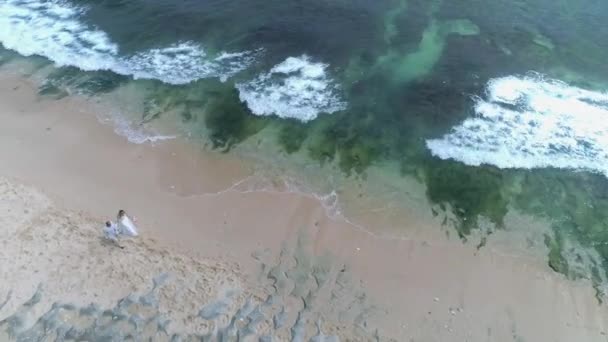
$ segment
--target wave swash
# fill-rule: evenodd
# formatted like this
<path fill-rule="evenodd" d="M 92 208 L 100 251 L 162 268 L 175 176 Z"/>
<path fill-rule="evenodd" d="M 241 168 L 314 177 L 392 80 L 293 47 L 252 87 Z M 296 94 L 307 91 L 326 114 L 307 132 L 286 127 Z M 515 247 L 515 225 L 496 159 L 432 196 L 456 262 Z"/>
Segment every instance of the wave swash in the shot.
<path fill-rule="evenodd" d="M 452 159 L 474 166 L 489 164 L 502 168 L 534 168 L 553 167 L 598 172 L 608 176 L 608 94 L 570 86 L 562 81 L 546 79 L 539 75 L 535 74 L 523 77 L 511 76 L 493 79 L 488 82 L 485 97 L 476 99 L 474 108 L 475 116 L 466 120 L 440 139 L 426 140 L 427 146 L 434 155 L 442 159 Z"/>

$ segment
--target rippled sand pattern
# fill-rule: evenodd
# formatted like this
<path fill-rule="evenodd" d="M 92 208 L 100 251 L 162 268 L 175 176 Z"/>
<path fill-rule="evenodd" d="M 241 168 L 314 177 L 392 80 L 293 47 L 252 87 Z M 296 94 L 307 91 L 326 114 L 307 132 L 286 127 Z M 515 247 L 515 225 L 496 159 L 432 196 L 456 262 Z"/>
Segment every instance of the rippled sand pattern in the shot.
<path fill-rule="evenodd" d="M 199 320 L 206 329 L 198 333 L 170 333 L 171 316 L 160 313 L 159 291 L 170 279 L 167 273 L 154 277 L 152 289 L 143 293 L 132 293 L 118 300 L 116 305 L 106 308 L 94 303 L 84 306 L 67 303 L 55 302 L 50 309 L 37 318 L 32 326 L 27 325 L 28 317 L 45 294 L 40 285 L 34 295 L 12 314 L 0 322 L 0 337 L 4 340 L 29 341 L 119 341 L 129 340 L 182 341 L 236 341 L 247 340 L 272 341 L 276 340 L 305 341 L 340 341 L 337 335 L 324 333 L 325 323 L 324 315 L 318 310 L 330 306 L 318 299 L 329 285 L 336 287 L 329 291 L 330 303 L 339 304 L 331 315 L 336 315 L 344 321 L 352 320 L 355 324 L 361 339 L 379 340 L 379 336 L 365 333 L 365 315 L 369 308 L 365 308 L 365 295 L 358 293 L 346 307 L 340 305 L 346 297 L 352 294 L 345 270 L 332 277 L 329 270 L 311 265 L 308 260 L 295 258 L 296 266 L 289 268 L 284 261 L 274 266 L 262 265 L 268 271 L 265 275 L 272 289 L 266 299 L 261 301 L 251 296 L 238 306 L 234 303 L 238 301 L 237 290 L 226 291 L 217 299 L 203 305 L 199 312 L 191 316 L 193 320 Z M 0 309 L 12 298 L 10 292 Z"/>

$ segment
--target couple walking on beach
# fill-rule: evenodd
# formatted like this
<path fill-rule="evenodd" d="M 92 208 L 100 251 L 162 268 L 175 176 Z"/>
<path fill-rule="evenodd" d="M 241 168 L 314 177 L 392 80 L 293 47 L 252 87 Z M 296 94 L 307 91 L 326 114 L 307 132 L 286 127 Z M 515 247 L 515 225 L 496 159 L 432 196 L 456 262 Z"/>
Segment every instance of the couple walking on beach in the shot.
<path fill-rule="evenodd" d="M 137 229 L 131 218 L 127 215 L 125 211 L 121 209 L 117 215 L 117 222 L 115 223 L 111 221 L 106 221 L 105 226 L 103 230 L 105 238 L 108 240 L 118 244 L 118 239 L 121 235 L 132 237 L 138 236 Z M 118 245 L 120 248 L 124 248 L 122 246 Z"/>

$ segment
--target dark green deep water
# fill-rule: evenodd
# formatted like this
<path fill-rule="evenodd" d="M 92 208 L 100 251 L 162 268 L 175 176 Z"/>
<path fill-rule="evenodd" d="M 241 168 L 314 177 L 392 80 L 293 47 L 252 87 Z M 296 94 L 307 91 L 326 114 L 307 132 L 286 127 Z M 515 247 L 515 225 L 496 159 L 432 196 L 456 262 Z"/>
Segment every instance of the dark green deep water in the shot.
<path fill-rule="evenodd" d="M 480 215 L 489 219 L 500 229 L 510 208 L 552 221 L 553 233 L 546 237 L 551 268 L 572 277 L 591 277 L 601 295 L 608 268 L 608 191 L 607 166 L 608 127 L 601 115 L 608 115 L 608 100 L 602 96 L 608 80 L 608 2 L 596 0 L 517 0 L 431 0 L 105 0 L 85 1 L 6 0 L 0 7 L 0 41 L 8 51 L 43 57 L 39 62 L 59 64 L 39 91 L 56 96 L 68 87 L 91 95 L 110 92 L 133 82 L 147 95 L 142 121 L 154 120 L 168 111 L 176 111 L 190 134 L 206 135 L 216 149 L 227 151 L 268 127 L 279 133 L 273 138 L 286 153 L 303 152 L 316 163 L 335 162 L 343 174 L 363 178 L 368 167 L 388 160 L 399 163 L 403 175 L 413 175 L 426 184 L 429 201 L 452 208 L 457 219 L 456 229 L 463 240 L 476 228 Z M 541 87 L 543 98 L 563 100 L 573 96 L 584 111 L 593 108 L 593 116 L 580 115 L 580 107 L 555 106 L 536 111 L 527 94 L 515 101 L 499 101 L 503 110 L 526 111 L 537 117 L 523 140 L 516 129 L 523 118 L 511 115 L 484 121 L 489 125 L 506 125 L 505 138 L 512 134 L 516 141 L 503 150 L 504 139 L 487 143 L 492 134 L 475 136 L 483 128 L 471 127 L 472 138 L 461 144 L 471 156 L 489 145 L 490 156 L 477 165 L 468 158 L 435 154 L 426 142 L 443 137 L 475 114 L 475 105 L 489 94 L 489 80 L 512 76 L 538 84 L 550 79 L 564 81 L 562 93 Z M 575 139 L 574 146 L 544 141 L 540 128 L 550 124 L 544 118 L 557 118 L 554 138 Z M 268 95 L 254 109 L 244 93 Z M 577 125 L 591 121 L 597 130 L 593 136 Z M 594 96 L 570 95 L 583 89 L 593 91 Z M 2 62 L 16 57 L 12 53 L 4 52 Z M 510 162 L 513 152 L 525 162 Z M 525 146 L 524 141 L 536 139 L 540 142 Z"/>

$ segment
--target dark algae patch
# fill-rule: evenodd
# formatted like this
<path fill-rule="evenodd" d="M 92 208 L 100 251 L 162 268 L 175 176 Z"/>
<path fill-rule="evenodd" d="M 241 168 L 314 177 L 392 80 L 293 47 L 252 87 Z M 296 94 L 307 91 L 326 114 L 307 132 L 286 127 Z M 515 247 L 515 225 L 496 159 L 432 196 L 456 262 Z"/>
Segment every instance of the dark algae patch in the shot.
<path fill-rule="evenodd" d="M 99 71 L 83 73 L 77 67 L 62 67 L 54 70 L 47 76 L 44 82 L 39 89 L 40 95 L 54 95 L 68 90 L 82 94 L 89 95 L 108 93 L 115 90 L 119 87 L 127 82 L 129 78 L 107 71 Z"/>
<path fill-rule="evenodd" d="M 470 167 L 457 162 L 447 161 L 439 161 L 430 159 L 424 170 L 425 180 L 429 200 L 434 203 L 449 204 L 457 220 L 455 226 L 459 236 L 464 240 L 478 225 L 477 219 L 481 215 L 487 217 L 498 227 L 503 227 L 503 220 L 508 210 L 508 198 L 503 194 L 504 176 L 499 169 L 492 167 Z"/>
<path fill-rule="evenodd" d="M 268 120 L 267 118 L 253 116 L 248 111 L 246 106 L 238 100 L 237 90 L 233 89 L 225 93 L 220 93 L 210 98 L 205 107 L 205 122 L 206 126 L 210 131 L 209 137 L 214 147 L 219 148 L 227 152 L 231 147 L 258 132 L 267 124 Z"/>
<path fill-rule="evenodd" d="M 172 85 L 156 80 L 137 80 L 103 69 L 86 73 L 74 67 L 59 67 L 50 73 L 40 88 L 41 95 L 60 97 L 74 91 L 88 95 L 120 91 L 124 85 L 134 86 L 145 94 L 141 123 L 147 123 L 172 113 L 189 135 L 202 138 L 219 151 L 228 152 L 246 140 L 267 138 L 266 131 L 287 156 L 304 155 L 314 163 L 335 165 L 343 175 L 364 178 L 370 167 L 398 163 L 404 176 L 412 176 L 424 183 L 434 210 L 450 211 L 458 236 L 465 242 L 485 218 L 497 229 L 505 229 L 505 216 L 511 209 L 548 220 L 552 229 L 545 239 L 549 267 L 572 278 L 591 278 L 601 295 L 603 285 L 608 284 L 608 180 L 603 174 L 550 168 L 504 169 L 489 165 L 469 166 L 454 160 L 442 160 L 432 155 L 425 141 L 442 137 L 474 115 L 475 100 L 487 96 L 488 80 L 514 75 L 527 75 L 531 70 L 589 90 L 608 89 L 608 48 L 607 3 L 602 1 L 534 0 L 527 1 L 433 0 L 330 1 L 310 0 L 236 0 L 218 10 L 219 2 L 158 0 L 142 2 L 79 1 L 90 8 L 81 15 L 83 23 L 107 33 L 108 39 L 117 44 L 117 54 L 127 56 L 184 42 L 204 47 L 205 55 L 195 57 L 212 61 L 224 52 L 256 51 L 255 61 L 241 71 L 225 77 L 200 78 L 186 84 Z M 339 85 L 337 93 L 345 108 L 325 114 L 321 109 L 313 120 L 282 119 L 273 114 L 254 115 L 237 86 L 265 76 L 289 57 L 303 57 L 325 66 L 324 76 Z M 311 68 L 307 79 L 293 70 L 286 72 L 290 93 L 282 92 L 265 83 L 269 101 L 293 104 L 291 96 L 302 95 L 306 101 L 321 101 L 330 91 L 318 76 L 319 69 Z M 179 61 L 178 48 L 157 66 L 162 70 L 170 62 Z M 2 50 L 0 64 L 10 64 L 15 55 Z M 41 69 L 50 66 L 39 57 L 34 57 Z M 518 104 L 504 102 L 502 109 L 515 109 Z M 215 72 L 218 66 L 212 63 L 201 66 Z M 149 58 L 146 71 L 160 59 Z M 276 72 L 264 81 L 275 81 Z M 605 106 L 607 101 L 599 100 L 594 104 Z M 564 127 L 564 135 L 572 128 Z"/>
<path fill-rule="evenodd" d="M 549 218 L 552 222 L 554 233 L 552 238 L 547 237 L 545 242 L 549 249 L 549 265 L 555 270 L 572 278 L 589 278 L 598 286 L 606 281 L 606 266 L 608 262 L 608 230 L 605 225 L 608 220 L 608 182 L 604 176 L 583 172 L 572 172 L 548 169 L 526 174 L 521 187 L 526 190 L 514 198 L 517 206 L 534 214 Z"/>

